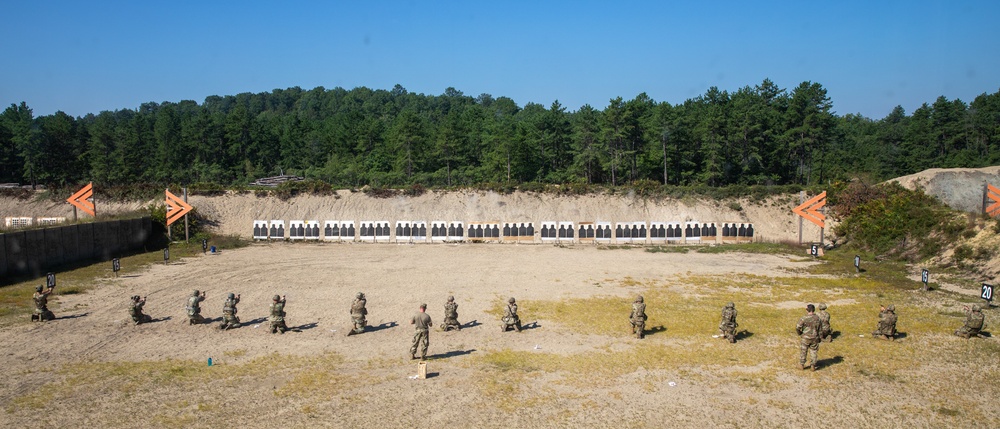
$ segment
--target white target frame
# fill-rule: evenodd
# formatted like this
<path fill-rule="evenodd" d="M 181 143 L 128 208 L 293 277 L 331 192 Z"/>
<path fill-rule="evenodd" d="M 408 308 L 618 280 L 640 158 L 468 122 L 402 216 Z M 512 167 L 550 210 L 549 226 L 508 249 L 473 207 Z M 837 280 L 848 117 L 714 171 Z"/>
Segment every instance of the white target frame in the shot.
<path fill-rule="evenodd" d="M 649 242 L 652 244 L 663 244 L 667 242 L 667 222 L 654 222 L 650 221 L 648 232 Z M 661 227 L 664 231 L 662 238 L 658 232 L 658 231 Z"/>
<path fill-rule="evenodd" d="M 282 240 L 285 239 L 285 231 L 286 233 L 285 222 L 282 220 L 271 220 L 270 225 L 268 231 L 268 237 L 273 240 L 276 239 Z M 274 229 L 277 227 L 277 230 Z M 271 232 L 277 233 L 275 234 Z"/>
<path fill-rule="evenodd" d="M 695 242 L 701 242 L 701 222 L 692 221 L 690 222 L 685 222 L 684 227 L 684 240 L 686 243 Z M 689 230 L 692 232 L 689 234 Z"/>
<path fill-rule="evenodd" d="M 254 240 L 267 240 L 269 230 L 268 225 L 268 221 L 264 220 L 254 220 L 253 223 L 254 229 L 253 236 L 252 236 Z M 258 234 L 259 231 L 263 234 Z"/>
<path fill-rule="evenodd" d="M 316 220 L 306 220 L 305 223 L 305 240 L 310 240 L 315 241 L 320 239 L 321 233 L 319 226 L 319 222 Z"/>
<path fill-rule="evenodd" d="M 305 221 L 301 220 L 289 220 L 288 236 L 289 240 L 304 240 L 306 232 L 305 231 Z M 302 228 L 303 232 L 300 236 L 298 233 L 298 228 Z"/>
<path fill-rule="evenodd" d="M 578 222 L 576 228 L 577 241 L 580 243 L 594 243 L 596 235 L 596 228 L 594 222 Z"/>
<path fill-rule="evenodd" d="M 448 223 L 448 241 L 455 242 L 465 242 L 465 232 L 466 230 L 464 221 L 452 221 Z"/>
<path fill-rule="evenodd" d="M 442 243 L 448 240 L 447 230 L 448 226 L 446 221 L 440 220 L 431 221 L 430 235 L 430 239 L 432 243 Z"/>

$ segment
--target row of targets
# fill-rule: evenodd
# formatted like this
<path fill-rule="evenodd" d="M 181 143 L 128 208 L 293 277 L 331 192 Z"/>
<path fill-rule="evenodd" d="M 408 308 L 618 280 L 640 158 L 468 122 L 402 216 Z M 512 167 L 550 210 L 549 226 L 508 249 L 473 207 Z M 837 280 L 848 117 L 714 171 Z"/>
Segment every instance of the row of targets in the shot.
<path fill-rule="evenodd" d="M 353 221 L 325 221 L 321 230 L 318 221 L 290 221 L 286 236 L 291 240 L 357 241 L 378 243 L 397 242 L 444 242 L 467 241 L 535 242 L 535 229 L 534 222 L 470 222 L 467 226 L 462 221 L 431 221 L 429 229 L 427 221 L 396 221 L 393 229 L 389 221 L 362 221 L 357 224 Z M 754 227 L 752 223 L 722 223 L 721 232 L 716 223 L 688 222 L 621 222 L 613 224 L 609 222 L 563 222 L 547 221 L 540 224 L 539 236 L 542 242 L 619 243 L 681 243 L 716 242 L 719 236 L 724 243 L 753 241 Z M 253 240 L 282 239 L 286 237 L 285 222 L 280 220 L 265 221 L 258 220 L 254 222 Z"/>
<path fill-rule="evenodd" d="M 752 223 L 723 223 L 722 234 L 722 242 L 752 242 L 754 235 L 754 227 Z"/>
<path fill-rule="evenodd" d="M 288 234 L 290 240 L 320 240 L 320 230 L 318 221 L 290 221 L 289 224 Z"/>
<path fill-rule="evenodd" d="M 495 222 L 470 222 L 468 225 L 468 239 L 471 241 L 500 241 L 501 233 L 499 223 Z"/>

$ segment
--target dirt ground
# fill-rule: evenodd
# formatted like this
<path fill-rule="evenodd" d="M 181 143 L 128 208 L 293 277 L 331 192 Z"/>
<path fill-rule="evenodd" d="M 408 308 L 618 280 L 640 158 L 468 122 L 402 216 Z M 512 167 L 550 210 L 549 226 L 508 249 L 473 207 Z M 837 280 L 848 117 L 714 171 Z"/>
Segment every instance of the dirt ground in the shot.
<path fill-rule="evenodd" d="M 907 336 L 894 344 L 865 337 L 874 319 L 867 300 L 903 299 L 889 291 L 826 290 L 778 299 L 759 287 L 782 289 L 778 275 L 810 279 L 802 270 L 815 262 L 784 255 L 736 253 L 652 253 L 637 249 L 601 250 L 592 246 L 510 245 L 407 245 L 270 243 L 157 265 L 135 276 L 102 280 L 88 293 L 58 296 L 57 320 L 43 324 L 16 324 L 2 333 L 0 415 L 6 427 L 221 427 L 444 427 L 802 427 L 820 423 L 835 426 L 1000 427 L 997 339 L 964 340 L 949 335 L 952 320 L 934 312 L 947 297 L 920 298 L 900 317 Z M 820 347 L 820 371 L 812 372 L 797 369 L 798 348 L 794 328 L 802 302 L 830 301 L 842 338 Z M 447 295 L 455 295 L 463 331 L 431 333 L 427 380 L 413 379 L 418 365 L 409 359 L 410 319 L 421 302 L 439 325 Z M 743 334 L 735 346 L 713 338 L 720 308 L 729 299 L 737 302 Z M 627 335 L 628 304 L 636 293 L 646 293 L 652 333 L 640 341 Z M 350 302 L 359 290 L 368 296 L 369 332 L 348 338 Z M 273 294 L 286 295 L 289 332 L 282 335 L 267 333 L 267 306 Z M 497 310 L 509 295 L 520 301 L 524 332 L 500 333 Z M 224 332 L 216 329 L 227 292 L 241 293 L 241 328 Z M 183 306 L 192 288 L 209 292 L 202 313 L 214 321 L 208 325 L 188 326 Z M 128 296 L 147 295 L 146 311 L 156 322 L 134 327 L 127 319 Z M 915 366 L 894 367 L 892 361 L 923 362 Z M 587 320 L 608 319 L 609 330 Z"/>

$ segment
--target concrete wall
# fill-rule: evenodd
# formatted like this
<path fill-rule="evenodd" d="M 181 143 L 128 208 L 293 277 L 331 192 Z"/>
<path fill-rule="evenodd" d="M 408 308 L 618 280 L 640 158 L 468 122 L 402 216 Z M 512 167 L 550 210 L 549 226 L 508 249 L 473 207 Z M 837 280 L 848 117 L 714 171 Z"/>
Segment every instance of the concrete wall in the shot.
<path fill-rule="evenodd" d="M 40 276 L 52 269 L 61 265 L 90 260 L 106 261 L 124 254 L 142 250 L 152 235 L 152 222 L 149 217 L 136 219 L 106 221 L 0 234 L 0 275 L 25 275 Z"/>

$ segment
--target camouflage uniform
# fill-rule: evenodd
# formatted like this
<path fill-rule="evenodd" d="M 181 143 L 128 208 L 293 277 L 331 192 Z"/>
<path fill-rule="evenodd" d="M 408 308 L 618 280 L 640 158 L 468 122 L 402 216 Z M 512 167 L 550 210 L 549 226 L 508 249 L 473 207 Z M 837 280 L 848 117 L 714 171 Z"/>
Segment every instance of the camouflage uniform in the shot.
<path fill-rule="evenodd" d="M 33 300 L 35 308 L 31 317 L 31 321 L 37 321 L 42 322 L 54 319 L 54 315 L 47 307 L 47 303 L 48 295 L 52 294 L 52 289 L 44 289 L 41 285 L 36 287 L 36 291 L 33 295 Z"/>
<path fill-rule="evenodd" d="M 896 327 L 897 317 L 894 311 L 894 305 L 890 305 L 881 309 L 879 316 L 879 320 L 876 329 L 872 334 L 875 337 L 882 337 L 886 339 L 893 340 L 896 334 Z"/>
<path fill-rule="evenodd" d="M 367 324 L 366 317 L 367 313 L 365 295 L 359 291 L 351 307 L 350 314 L 351 314 L 354 327 L 347 335 L 351 335 L 363 333 Z"/>
<path fill-rule="evenodd" d="M 644 336 L 644 329 L 647 318 L 645 311 L 646 307 L 642 296 L 638 296 L 632 304 L 632 310 L 629 317 L 630 322 L 632 326 L 632 332 L 641 340 Z"/>
<path fill-rule="evenodd" d="M 505 309 L 505 313 L 502 319 L 502 332 L 505 332 L 510 329 L 514 329 L 519 332 L 521 331 L 521 323 L 517 311 L 518 308 L 515 300 L 513 297 L 508 300 L 508 304 Z"/>
<path fill-rule="evenodd" d="M 197 290 L 194 290 L 188 301 L 186 308 L 189 319 L 189 324 L 199 324 L 205 321 L 204 317 L 200 315 L 200 302 L 205 299 L 205 294 L 201 293 Z"/>
<path fill-rule="evenodd" d="M 452 329 L 461 330 L 461 324 L 457 320 L 458 315 L 457 312 L 457 303 L 454 302 L 454 297 L 450 296 L 445 306 L 445 312 L 444 321 L 440 328 L 444 331 L 447 331 Z"/>
<path fill-rule="evenodd" d="M 143 323 L 148 323 L 152 320 L 149 315 L 143 314 L 142 310 L 146 300 L 137 295 L 131 298 L 129 309 L 129 313 L 131 318 L 136 325 Z"/>
<path fill-rule="evenodd" d="M 272 334 L 277 332 L 282 334 L 288 330 L 284 319 L 286 315 L 284 308 L 286 301 L 282 296 L 274 295 L 272 304 L 270 306 L 270 328 Z"/>
<path fill-rule="evenodd" d="M 719 328 L 725 339 L 731 343 L 735 343 L 736 328 L 738 327 L 737 319 L 737 311 L 733 302 L 729 302 L 722 310 Z"/>
<path fill-rule="evenodd" d="M 810 366 L 815 372 L 820 339 L 819 333 L 821 326 L 821 321 L 818 316 L 814 314 L 814 308 L 812 304 L 807 305 L 808 314 L 800 318 L 796 327 L 796 332 L 801 336 L 800 343 L 800 364 L 803 370 Z M 806 357 L 808 351 L 810 359 L 810 365 L 806 366 Z"/>
<path fill-rule="evenodd" d="M 238 312 L 237 305 L 240 301 L 240 297 L 236 296 L 232 293 L 229 293 L 224 304 L 223 313 L 223 322 L 220 326 L 220 329 L 225 330 L 240 326 L 240 321 L 237 315 Z"/>
<path fill-rule="evenodd" d="M 420 305 L 420 311 L 411 318 L 411 324 L 415 325 L 415 333 L 410 351 L 412 359 L 416 359 L 416 354 L 419 344 L 421 355 L 421 360 L 425 360 L 429 343 L 429 329 L 432 325 L 431 317 L 425 312 L 426 308 L 426 304 Z"/>
<path fill-rule="evenodd" d="M 830 321 L 831 315 L 826 311 L 827 307 L 826 304 L 819 304 L 818 309 L 820 310 L 815 314 L 821 319 L 820 338 L 821 342 L 825 340 L 832 343 L 832 331 Z"/>
<path fill-rule="evenodd" d="M 974 336 L 979 336 L 984 324 L 985 317 L 982 313 L 979 305 L 973 305 L 971 309 L 966 312 L 967 316 L 964 324 L 962 327 L 955 331 L 955 335 L 960 336 L 967 339 Z"/>

